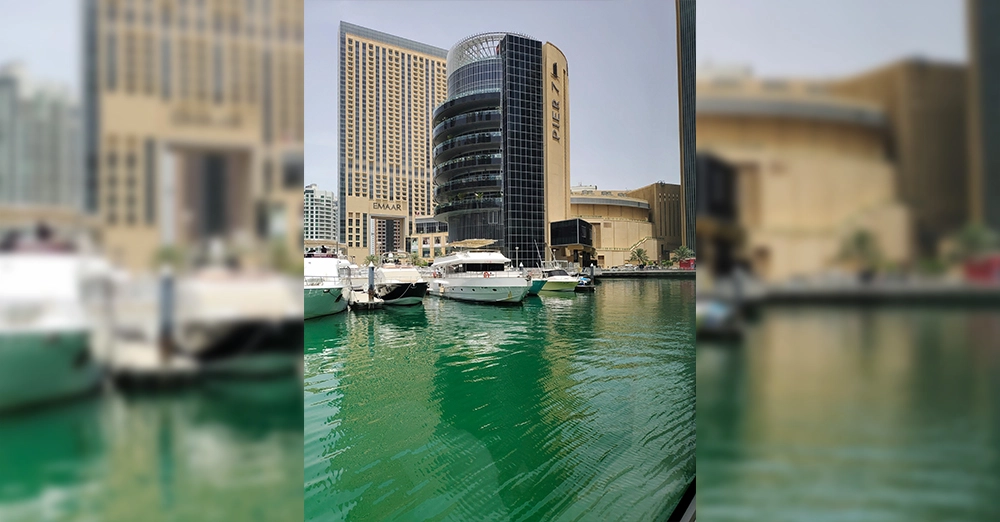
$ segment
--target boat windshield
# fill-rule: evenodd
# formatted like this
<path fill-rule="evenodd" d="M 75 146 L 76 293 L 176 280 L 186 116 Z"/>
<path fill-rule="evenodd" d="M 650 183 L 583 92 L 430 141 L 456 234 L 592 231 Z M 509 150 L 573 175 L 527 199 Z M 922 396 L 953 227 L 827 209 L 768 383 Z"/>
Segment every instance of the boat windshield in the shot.
<path fill-rule="evenodd" d="M 560 269 L 554 269 L 550 270 L 546 270 L 545 272 L 546 276 L 566 276 L 570 275 L 564 270 Z"/>
<path fill-rule="evenodd" d="M 505 265 L 502 263 L 465 263 L 453 266 L 450 270 L 456 273 L 469 272 L 475 273 L 478 272 L 501 272 L 505 270 Z"/>

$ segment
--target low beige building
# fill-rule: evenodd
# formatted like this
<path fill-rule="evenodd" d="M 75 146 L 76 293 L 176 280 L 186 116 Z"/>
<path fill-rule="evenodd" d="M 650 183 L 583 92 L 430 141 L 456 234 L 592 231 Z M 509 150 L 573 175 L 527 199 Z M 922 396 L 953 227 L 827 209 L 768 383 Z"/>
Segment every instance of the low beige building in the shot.
<path fill-rule="evenodd" d="M 409 253 L 417 253 L 421 259 L 430 264 L 437 257 L 445 254 L 448 243 L 448 223 L 440 222 L 430 217 L 415 218 L 414 233 L 410 239 Z"/>
<path fill-rule="evenodd" d="M 887 117 L 878 105 L 831 95 L 825 84 L 815 82 L 755 79 L 746 72 L 699 78 L 697 106 L 698 152 L 709 152 L 737 168 L 738 222 L 746 232 L 746 251 L 755 274 L 767 281 L 782 281 L 793 277 L 814 275 L 839 267 L 839 254 L 847 238 L 861 229 L 872 234 L 886 263 L 902 263 L 908 260 L 912 251 L 909 214 L 896 195 L 895 168 L 887 156 Z"/>
<path fill-rule="evenodd" d="M 681 245 L 682 239 L 680 189 L 679 184 L 655 183 L 645 187 L 630 191 L 598 190 L 596 186 L 573 186 L 571 192 L 571 216 L 585 220 L 593 225 L 593 245 L 596 250 L 596 261 L 599 267 L 621 266 L 628 263 L 634 249 L 644 249 L 650 261 L 667 260 L 671 251 Z"/>

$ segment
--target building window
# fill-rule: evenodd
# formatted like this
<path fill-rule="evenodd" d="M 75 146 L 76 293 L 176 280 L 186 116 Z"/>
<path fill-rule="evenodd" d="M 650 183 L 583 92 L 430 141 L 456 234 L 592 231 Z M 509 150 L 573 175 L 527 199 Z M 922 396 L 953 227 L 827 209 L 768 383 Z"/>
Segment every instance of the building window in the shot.
<path fill-rule="evenodd" d="M 136 88 L 136 70 L 137 66 L 135 58 L 136 53 L 135 48 L 136 47 L 134 34 L 127 34 L 125 38 L 125 68 L 124 72 L 125 76 L 125 89 L 128 94 L 132 94 Z"/>
<path fill-rule="evenodd" d="M 107 90 L 112 91 L 116 89 L 117 75 L 117 46 L 116 35 L 112 33 L 107 34 L 106 61 L 106 86 Z"/>
<path fill-rule="evenodd" d="M 155 141 L 151 138 L 146 138 L 144 155 L 145 161 L 145 212 L 146 224 L 151 225 L 155 224 L 155 218 L 156 206 L 155 202 L 156 186 L 156 152 Z"/>
<path fill-rule="evenodd" d="M 145 57 L 144 80 L 144 90 L 147 95 L 152 96 L 155 88 L 155 53 L 153 40 L 153 36 L 146 36 L 144 40 L 145 46 Z"/>
<path fill-rule="evenodd" d="M 216 43 L 214 50 L 213 57 L 214 65 L 213 70 L 214 74 L 213 83 L 213 99 L 216 104 L 221 104 L 223 100 L 223 60 L 221 44 Z"/>
<path fill-rule="evenodd" d="M 161 78 L 161 95 L 164 100 L 169 100 L 171 96 L 171 51 L 169 37 L 164 37 L 162 41 L 161 52 Z"/>

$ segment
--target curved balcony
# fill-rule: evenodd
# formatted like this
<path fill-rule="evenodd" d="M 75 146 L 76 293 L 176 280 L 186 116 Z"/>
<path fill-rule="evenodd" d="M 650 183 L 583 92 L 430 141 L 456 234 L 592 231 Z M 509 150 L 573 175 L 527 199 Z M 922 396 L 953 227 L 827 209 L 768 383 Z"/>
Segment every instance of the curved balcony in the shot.
<path fill-rule="evenodd" d="M 495 152 L 496 153 L 461 157 L 442 163 L 434 168 L 434 182 L 439 185 L 443 185 L 447 181 L 459 175 L 477 171 L 492 170 L 498 170 L 502 164 L 502 154 Z"/>
<path fill-rule="evenodd" d="M 498 171 L 488 174 L 480 174 L 458 178 L 435 187 L 435 202 L 447 201 L 448 198 L 471 192 L 498 192 L 502 190 L 502 185 L 503 181 L 502 174 Z"/>
<path fill-rule="evenodd" d="M 439 219 L 446 214 L 453 214 L 482 211 L 485 210 L 501 210 L 503 205 L 503 199 L 500 197 L 482 197 L 480 198 L 471 198 L 461 199 L 439 204 L 436 209 L 435 218 Z"/>
<path fill-rule="evenodd" d="M 433 144 L 436 145 L 455 136 L 445 133 L 449 130 L 461 125 L 462 134 L 465 134 L 473 131 L 491 129 L 498 129 L 501 124 L 501 112 L 498 108 L 497 109 L 482 110 L 459 115 L 445 120 L 436 126 L 433 131 Z"/>
<path fill-rule="evenodd" d="M 436 161 L 440 162 L 444 162 L 449 160 L 460 154 L 470 153 L 493 149 L 500 149 L 502 145 L 502 133 L 499 130 L 495 131 L 467 134 L 461 135 L 443 142 L 434 148 L 432 154 Z"/>
<path fill-rule="evenodd" d="M 501 103 L 501 94 L 499 90 L 493 89 L 483 89 L 452 98 L 446 101 L 434 110 L 433 115 L 432 124 L 436 125 L 449 118 L 465 113 L 489 108 L 498 109 Z"/>

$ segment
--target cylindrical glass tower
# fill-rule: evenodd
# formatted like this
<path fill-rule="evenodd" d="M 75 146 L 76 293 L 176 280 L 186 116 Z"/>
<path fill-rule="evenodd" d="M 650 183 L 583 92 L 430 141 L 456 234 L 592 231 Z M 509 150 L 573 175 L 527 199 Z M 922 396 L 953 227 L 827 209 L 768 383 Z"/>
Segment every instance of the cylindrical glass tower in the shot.
<path fill-rule="evenodd" d="M 484 33 L 465 38 L 448 52 L 448 99 L 434 111 L 432 135 L 436 210 L 436 219 L 449 222 L 449 242 L 487 238 L 498 239 L 496 246 L 503 248 L 503 190 L 502 155 L 503 145 L 501 108 L 503 80 L 503 65 L 500 53 L 500 43 L 507 33 Z"/>

